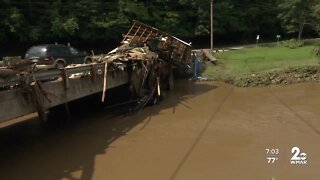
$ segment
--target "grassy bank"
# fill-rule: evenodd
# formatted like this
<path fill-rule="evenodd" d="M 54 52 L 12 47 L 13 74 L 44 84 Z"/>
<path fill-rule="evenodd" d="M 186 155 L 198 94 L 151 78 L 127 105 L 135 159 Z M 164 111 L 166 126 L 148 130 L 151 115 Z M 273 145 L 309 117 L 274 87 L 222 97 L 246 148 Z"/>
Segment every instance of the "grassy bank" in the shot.
<path fill-rule="evenodd" d="M 272 83 L 272 77 L 276 75 L 281 76 L 282 72 L 288 74 L 291 69 L 296 73 L 301 73 L 308 72 L 310 71 L 305 69 L 311 69 L 310 72 L 316 72 L 313 68 L 318 68 L 319 62 L 313 53 L 315 46 L 310 45 L 292 49 L 274 44 L 270 44 L 263 46 L 247 46 L 239 50 L 232 50 L 214 54 L 219 60 L 218 65 L 208 64 L 207 68 L 203 75 L 211 79 L 231 82 L 236 85 L 242 86 L 256 86 L 255 83 L 251 84 L 246 83 L 242 85 L 241 82 L 249 78 L 251 82 L 257 79 L 268 79 L 270 75 Z M 297 74 L 297 78 L 299 76 L 301 81 L 301 77 Z M 289 81 L 294 81 L 293 79 Z M 260 83 L 256 83 L 261 85 Z"/>

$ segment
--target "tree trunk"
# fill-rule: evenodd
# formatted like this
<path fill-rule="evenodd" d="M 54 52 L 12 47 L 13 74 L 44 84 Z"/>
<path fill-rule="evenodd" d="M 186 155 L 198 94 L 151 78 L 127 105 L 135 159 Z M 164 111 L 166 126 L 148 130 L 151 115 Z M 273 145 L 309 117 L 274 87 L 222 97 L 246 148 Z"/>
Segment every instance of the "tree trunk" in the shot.
<path fill-rule="evenodd" d="M 301 16 L 300 25 L 299 23 L 299 28 L 298 41 L 300 41 L 303 33 L 304 27 L 306 23 L 306 19 L 304 15 L 304 12 Z"/>
<path fill-rule="evenodd" d="M 302 40 L 301 39 L 304 28 L 305 23 L 303 22 L 300 23 L 298 38 L 298 41 Z"/>

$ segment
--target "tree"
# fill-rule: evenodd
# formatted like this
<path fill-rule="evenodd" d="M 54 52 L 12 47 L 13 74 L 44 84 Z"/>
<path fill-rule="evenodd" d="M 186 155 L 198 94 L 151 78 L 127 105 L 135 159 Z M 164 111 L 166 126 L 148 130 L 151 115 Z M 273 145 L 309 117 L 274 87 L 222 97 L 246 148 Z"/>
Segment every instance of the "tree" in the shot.
<path fill-rule="evenodd" d="M 210 33 L 210 0 L 177 0 L 175 1 L 149 0 L 49 0 L 45 1 L 33 0 L 0 0 L 1 4 L 0 19 L 0 44 L 15 43 L 30 44 L 52 42 L 74 42 L 81 43 L 118 42 L 121 37 L 121 33 L 125 33 L 130 26 L 133 19 L 146 23 L 174 35 L 189 38 L 196 38 L 201 37 L 206 38 Z M 300 39 L 305 25 L 310 24 L 314 29 L 318 28 L 320 33 L 320 11 L 319 0 L 231 0 L 215 0 L 214 9 L 214 31 L 218 34 L 238 41 L 244 38 L 255 36 L 258 33 L 264 35 L 273 35 L 282 31 L 279 19 L 280 17 L 283 27 L 290 32 L 299 32 L 299 39 Z M 273 18 L 279 14 L 279 18 Z M 279 13 L 279 7 L 282 11 Z"/>
<path fill-rule="evenodd" d="M 312 21 L 311 23 L 312 17 L 313 7 L 317 4 L 319 4 L 319 0 L 282 0 L 279 5 L 279 7 L 281 11 L 278 17 L 281 19 L 283 27 L 289 32 L 298 32 L 298 39 L 300 42 L 305 26 L 305 25 L 309 24 L 312 25 Z"/>
<path fill-rule="evenodd" d="M 315 4 L 312 9 L 312 16 L 313 22 L 312 22 L 317 32 L 320 33 L 320 3 L 316 4 Z"/>

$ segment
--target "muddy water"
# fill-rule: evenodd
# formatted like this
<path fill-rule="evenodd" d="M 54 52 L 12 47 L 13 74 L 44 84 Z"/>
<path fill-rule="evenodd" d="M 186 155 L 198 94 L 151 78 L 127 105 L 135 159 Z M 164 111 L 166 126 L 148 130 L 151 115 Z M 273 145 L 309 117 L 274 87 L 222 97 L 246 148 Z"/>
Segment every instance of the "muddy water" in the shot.
<path fill-rule="evenodd" d="M 101 109 L 93 112 L 76 116 L 70 121 L 47 127 L 42 126 L 32 120 L 16 125 L 0 129 L 0 139 L 2 143 L 0 151 L 0 179 L 109 179 L 114 180 L 123 179 L 152 180 L 177 179 L 185 180 L 204 179 L 269 179 L 273 176 L 277 179 L 306 179 L 315 180 L 320 178 L 320 113 L 319 109 L 320 101 L 320 85 L 316 83 L 298 84 L 286 86 L 277 86 L 261 88 L 236 88 L 220 83 L 212 82 L 208 83 L 202 82 L 195 84 L 186 80 L 181 80 L 176 83 L 175 91 L 165 94 L 165 100 L 156 106 L 149 107 L 132 116 L 127 115 L 121 108 L 106 111 Z M 291 149 L 295 146 L 299 147 L 301 151 L 307 154 L 307 165 L 290 165 Z M 268 164 L 266 149 L 279 149 L 278 159 L 272 164 Z"/>

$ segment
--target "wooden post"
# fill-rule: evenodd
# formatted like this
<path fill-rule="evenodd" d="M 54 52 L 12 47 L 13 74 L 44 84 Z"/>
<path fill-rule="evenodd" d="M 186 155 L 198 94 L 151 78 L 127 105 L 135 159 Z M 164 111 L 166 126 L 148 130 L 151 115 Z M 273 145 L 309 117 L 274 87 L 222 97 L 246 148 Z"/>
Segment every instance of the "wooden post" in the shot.
<path fill-rule="evenodd" d="M 90 68 L 90 72 L 91 80 L 94 84 L 95 83 L 97 79 L 97 74 L 95 68 L 95 64 L 91 64 Z"/>
<path fill-rule="evenodd" d="M 105 98 L 105 94 L 107 86 L 107 71 L 108 63 L 106 60 L 104 68 L 104 74 L 103 89 L 102 98 L 102 102 L 104 102 Z"/>
<path fill-rule="evenodd" d="M 43 105 L 43 100 L 41 99 L 38 85 L 35 81 L 34 83 L 32 83 L 31 87 L 32 91 L 31 92 L 31 96 L 33 100 L 36 111 L 37 109 L 38 116 L 41 121 L 46 122 L 47 120 L 46 110 L 45 109 Z"/>
<path fill-rule="evenodd" d="M 64 86 L 64 88 L 66 91 L 69 87 L 70 86 L 68 74 L 66 68 L 62 68 L 64 69 L 61 69 L 63 82 Z"/>
<path fill-rule="evenodd" d="M 160 86 L 160 78 L 159 77 L 155 78 L 157 79 L 157 93 L 159 97 L 161 95 Z"/>

